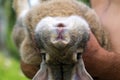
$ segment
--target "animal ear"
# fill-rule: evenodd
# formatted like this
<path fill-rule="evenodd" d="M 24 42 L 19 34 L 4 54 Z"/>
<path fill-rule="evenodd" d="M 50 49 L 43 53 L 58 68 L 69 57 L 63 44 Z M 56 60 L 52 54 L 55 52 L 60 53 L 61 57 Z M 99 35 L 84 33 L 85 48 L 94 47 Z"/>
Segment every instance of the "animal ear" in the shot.
<path fill-rule="evenodd" d="M 28 11 L 34 6 L 40 3 L 41 0 L 13 0 L 13 8 L 16 13 L 17 17 L 17 18 L 21 18 L 25 16 Z"/>
<path fill-rule="evenodd" d="M 18 18 L 26 14 L 26 13 L 29 9 L 29 7 L 28 0 L 13 0 L 13 8 L 16 13 L 17 17 Z"/>

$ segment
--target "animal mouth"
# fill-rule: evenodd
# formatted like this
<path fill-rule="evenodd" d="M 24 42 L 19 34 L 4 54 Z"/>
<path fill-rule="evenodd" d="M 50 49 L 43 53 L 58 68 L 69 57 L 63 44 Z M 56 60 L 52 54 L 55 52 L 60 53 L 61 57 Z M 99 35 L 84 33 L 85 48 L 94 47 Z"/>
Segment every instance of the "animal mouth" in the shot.
<path fill-rule="evenodd" d="M 58 29 L 57 31 L 58 35 L 56 39 L 57 40 L 64 40 L 64 38 L 62 34 L 64 33 L 64 30 L 62 29 Z"/>
<path fill-rule="evenodd" d="M 68 31 L 64 31 L 66 30 L 62 28 L 58 28 L 57 30 L 56 28 L 56 33 L 54 34 L 52 34 L 51 38 L 51 42 L 54 46 L 55 45 L 63 47 L 61 46 L 65 47 L 68 43 L 69 45 L 70 39 L 69 33 L 66 32 Z"/>

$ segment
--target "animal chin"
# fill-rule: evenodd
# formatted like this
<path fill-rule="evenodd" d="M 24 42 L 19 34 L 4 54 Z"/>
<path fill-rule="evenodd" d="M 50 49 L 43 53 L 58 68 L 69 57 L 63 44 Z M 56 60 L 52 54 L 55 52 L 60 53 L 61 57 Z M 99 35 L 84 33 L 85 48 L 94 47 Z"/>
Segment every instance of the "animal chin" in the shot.
<path fill-rule="evenodd" d="M 64 40 L 64 38 L 62 34 L 64 33 L 64 30 L 60 28 L 58 30 L 57 28 L 57 33 L 58 35 L 56 39 L 58 40 L 61 39 L 59 40 Z"/>
<path fill-rule="evenodd" d="M 66 46 L 69 42 L 65 40 L 61 39 L 57 39 L 57 40 L 52 41 L 52 44 L 57 48 L 61 49 L 66 47 Z"/>
<path fill-rule="evenodd" d="M 61 35 L 59 35 L 55 38 L 51 39 L 51 43 L 57 48 L 65 48 L 70 42 L 70 38 L 65 37 Z"/>

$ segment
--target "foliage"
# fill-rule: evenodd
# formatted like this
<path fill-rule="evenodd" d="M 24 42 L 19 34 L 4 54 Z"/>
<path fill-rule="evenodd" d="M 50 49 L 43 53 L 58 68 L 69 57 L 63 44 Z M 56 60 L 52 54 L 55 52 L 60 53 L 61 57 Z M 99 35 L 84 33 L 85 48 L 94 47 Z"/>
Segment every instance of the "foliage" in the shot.
<path fill-rule="evenodd" d="M 5 36 L 1 38 L 5 38 L 2 40 L 4 40 L 2 44 L 3 44 L 2 47 L 3 47 L 8 51 L 10 56 L 12 56 L 17 59 L 19 59 L 18 51 L 16 49 L 15 45 L 13 43 L 12 36 L 11 35 L 13 27 L 15 23 L 15 17 L 16 19 L 15 14 L 12 8 L 12 0 L 0 0 L 0 11 L 4 13 L 0 14 L 0 16 L 4 16 L 2 18 L 4 19 L 4 23 L 5 25 L 1 27 L 4 27 L 3 31 L 2 29 L 2 33 L 3 35 L 1 36 Z M 1 31 L 0 33 L 1 35 Z"/>
<path fill-rule="evenodd" d="M 6 57 L 1 54 L 3 53 L 0 53 L 0 80 L 27 80 L 27 79 L 22 73 L 20 69 L 20 67 L 19 62 L 12 58 Z"/>
<path fill-rule="evenodd" d="M 81 1 L 90 6 L 90 0 L 78 0 Z"/>
<path fill-rule="evenodd" d="M 4 7 L 3 8 L 5 9 L 6 21 L 8 25 L 5 26 L 7 26 L 6 31 L 6 35 L 5 39 L 6 49 L 10 51 L 9 52 L 13 57 L 14 55 L 14 58 L 18 59 L 19 58 L 18 53 L 14 44 L 13 43 L 12 37 L 11 36 L 12 30 L 14 26 L 13 26 L 15 23 L 15 17 L 16 19 L 15 14 L 12 7 L 12 0 L 7 0 L 5 1 L 4 2 L 4 6 L 3 4 Z"/>

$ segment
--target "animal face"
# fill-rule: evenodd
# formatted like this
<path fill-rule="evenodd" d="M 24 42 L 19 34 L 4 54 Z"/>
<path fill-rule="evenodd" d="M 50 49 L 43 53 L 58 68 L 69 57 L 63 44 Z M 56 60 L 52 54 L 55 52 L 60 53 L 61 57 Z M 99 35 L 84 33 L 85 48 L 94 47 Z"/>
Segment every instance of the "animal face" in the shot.
<path fill-rule="evenodd" d="M 35 29 L 35 37 L 37 44 L 37 46 L 38 44 L 41 50 L 42 48 L 45 52 L 45 55 L 43 59 L 42 58 L 42 63 L 41 68 L 38 72 L 33 79 L 34 80 L 40 80 L 43 75 L 42 71 L 42 67 L 46 67 L 45 68 L 44 74 L 46 74 L 46 76 L 44 79 L 44 80 L 48 80 L 46 78 L 50 79 L 51 80 L 84 80 L 84 79 L 88 80 L 92 80 L 92 79 L 87 73 L 84 68 L 84 63 L 83 65 L 81 54 L 79 56 L 79 53 L 83 53 L 83 51 L 87 42 L 89 38 L 89 29 L 90 31 L 88 24 L 85 19 L 79 16 L 73 15 L 72 16 L 66 17 L 46 17 L 41 20 L 37 25 Z M 47 73 L 50 75 L 52 76 L 48 76 Z M 85 74 L 87 75 L 83 75 L 82 74 Z M 81 74 L 82 76 L 80 78 Z M 47 71 L 48 68 L 48 73 Z M 80 73 L 81 72 L 83 73 Z"/>
<path fill-rule="evenodd" d="M 20 48 L 21 56 L 22 61 L 28 64 L 30 64 L 41 65 L 40 69 L 33 80 L 92 80 L 91 76 L 86 72 L 82 59 L 81 54 L 79 55 L 78 53 L 83 53 L 87 42 L 89 38 L 89 27 L 94 34 L 101 46 L 107 49 L 111 47 L 106 43 L 109 43 L 109 39 L 107 38 L 105 33 L 99 22 L 99 20 L 96 15 L 95 12 L 84 4 L 75 0 L 34 0 L 36 1 L 30 0 L 24 0 L 20 2 L 19 1 L 21 0 L 14 0 L 14 8 L 17 14 L 18 20 L 16 28 L 15 28 L 13 33 L 16 34 L 14 38 L 19 48 Z M 41 60 L 41 55 L 44 51 L 45 55 L 42 59 L 42 63 Z M 36 47 L 38 47 L 41 49 L 36 49 Z M 21 25 L 18 24 L 23 24 L 21 28 Z M 23 33 L 23 35 L 20 34 Z M 17 41 L 20 40 L 20 42 Z"/>
<path fill-rule="evenodd" d="M 85 20 L 85 19 L 79 16 L 73 15 L 74 16 L 66 17 L 46 17 L 41 20 L 37 25 L 35 31 L 35 38 L 38 46 L 39 44 L 40 48 L 40 49 L 44 49 L 48 54 L 49 56 L 51 55 L 53 59 L 53 53 L 58 53 L 54 55 L 58 55 L 58 58 L 67 55 L 66 58 L 70 57 L 76 60 L 77 59 L 73 57 L 73 56 L 77 55 L 72 53 L 76 53 L 77 49 L 80 48 L 81 44 L 86 43 L 89 38 L 89 29 L 90 31 L 88 24 Z M 68 54 L 72 54 L 71 56 L 69 55 L 68 57 Z M 48 53 L 50 52 L 51 54 Z M 64 61 L 66 60 L 61 60 Z M 67 60 L 66 62 L 68 62 Z M 52 50 L 54 51 L 51 51 Z M 64 55 L 61 55 L 62 54 Z"/>

